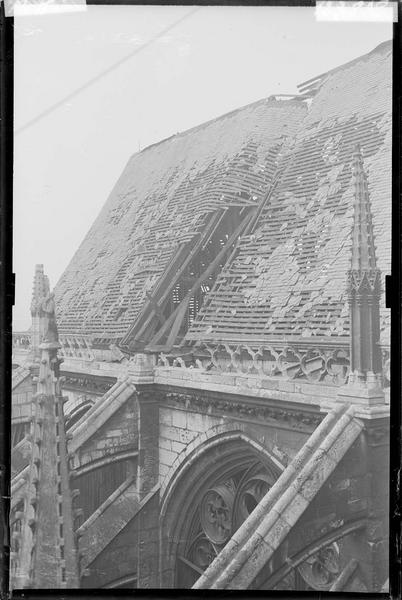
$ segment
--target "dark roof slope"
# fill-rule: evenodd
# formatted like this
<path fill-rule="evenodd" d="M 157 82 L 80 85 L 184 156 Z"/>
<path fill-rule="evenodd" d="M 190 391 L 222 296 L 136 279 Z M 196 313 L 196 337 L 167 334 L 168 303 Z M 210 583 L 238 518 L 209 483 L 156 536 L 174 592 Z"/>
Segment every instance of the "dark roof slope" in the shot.
<path fill-rule="evenodd" d="M 215 341 L 219 340 L 252 341 L 298 337 L 309 338 L 316 336 L 347 337 L 349 333 L 348 309 L 345 290 L 347 271 L 350 267 L 353 208 L 353 189 L 351 183 L 351 158 L 354 145 L 360 143 L 369 185 L 379 268 L 386 274 L 390 268 L 391 216 L 391 44 L 384 44 L 369 54 L 329 73 L 323 78 L 304 121 L 280 162 L 282 171 L 278 185 L 263 210 L 252 234 L 240 240 L 237 253 L 221 273 L 187 336 L 187 340 Z M 382 308 L 383 341 L 387 340 L 389 311 Z"/>
<path fill-rule="evenodd" d="M 256 204 L 260 201 L 271 181 L 287 142 L 295 133 L 306 113 L 306 104 L 298 100 L 283 100 L 267 99 L 250 105 L 145 149 L 132 157 L 102 210 L 56 287 L 56 296 L 60 334 L 86 333 L 98 338 L 120 338 L 134 321 L 147 298 L 171 259 L 185 243 L 194 238 L 204 227 L 208 215 L 224 206 Z"/>

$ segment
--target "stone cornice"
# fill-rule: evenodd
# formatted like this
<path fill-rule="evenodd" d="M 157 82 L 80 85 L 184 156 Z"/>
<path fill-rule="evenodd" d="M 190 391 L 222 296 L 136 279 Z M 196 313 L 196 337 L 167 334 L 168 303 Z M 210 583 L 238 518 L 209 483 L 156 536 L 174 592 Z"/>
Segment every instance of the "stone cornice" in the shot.
<path fill-rule="evenodd" d="M 191 411 L 204 412 L 208 414 L 221 415 L 233 418 L 256 420 L 265 424 L 271 423 L 277 427 L 282 427 L 286 429 L 310 432 L 316 428 L 323 419 L 322 414 L 306 407 L 305 411 L 299 407 L 284 406 L 284 404 L 270 403 L 256 401 L 251 398 L 235 398 L 226 394 L 211 394 L 197 390 L 177 391 L 167 390 L 164 395 L 164 405 L 182 408 Z"/>
<path fill-rule="evenodd" d="M 110 377 L 111 376 L 76 373 L 62 371 L 63 384 L 63 388 L 67 390 L 71 389 L 102 395 L 106 393 L 116 382 L 116 378 Z"/>

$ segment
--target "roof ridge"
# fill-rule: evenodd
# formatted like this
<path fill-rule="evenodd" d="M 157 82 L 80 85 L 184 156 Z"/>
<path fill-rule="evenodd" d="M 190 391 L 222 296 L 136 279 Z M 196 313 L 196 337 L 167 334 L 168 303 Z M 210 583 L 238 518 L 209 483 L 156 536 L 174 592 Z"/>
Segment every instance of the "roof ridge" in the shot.
<path fill-rule="evenodd" d="M 297 85 L 298 90 L 302 93 L 308 89 L 312 85 L 316 83 L 318 84 L 323 78 L 337 71 L 353 65 L 354 64 L 368 57 L 377 52 L 385 50 L 388 46 L 392 46 L 392 40 L 387 40 L 377 45 L 374 49 L 364 54 L 358 56 L 351 60 L 329 70 L 304 81 Z"/>
<path fill-rule="evenodd" d="M 189 134 L 207 127 L 213 123 L 242 111 L 251 107 L 270 102 L 277 105 L 281 103 L 288 105 L 292 101 L 299 103 L 304 102 L 304 98 L 297 94 L 271 94 L 268 96 L 260 99 L 229 111 L 198 124 L 182 131 L 178 132 L 151 144 L 130 156 L 133 158 L 152 148 L 172 139 L 183 137 Z M 290 100 L 276 100 L 276 97 L 288 97 Z"/>

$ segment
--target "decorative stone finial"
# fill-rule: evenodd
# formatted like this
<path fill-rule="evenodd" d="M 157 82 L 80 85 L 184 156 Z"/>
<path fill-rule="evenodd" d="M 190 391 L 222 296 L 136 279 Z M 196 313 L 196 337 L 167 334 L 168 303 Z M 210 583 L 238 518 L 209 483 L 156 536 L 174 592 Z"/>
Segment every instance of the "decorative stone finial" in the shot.
<path fill-rule="evenodd" d="M 354 220 L 352 232 L 352 247 L 351 270 L 363 274 L 377 275 L 376 262 L 373 226 L 368 188 L 367 177 L 364 170 L 362 154 L 358 143 L 353 151 L 352 177 L 354 192 Z"/>
<path fill-rule="evenodd" d="M 53 344 L 55 348 L 60 348 L 55 315 L 55 307 L 54 294 L 50 292 L 49 279 L 44 273 L 43 265 L 41 264 L 35 266 L 35 270 L 31 308 L 32 321 L 31 332 L 31 358 L 35 363 L 41 356 L 41 351 L 43 348 L 43 343 L 49 344 Z"/>
<path fill-rule="evenodd" d="M 31 314 L 33 317 L 37 315 L 39 311 L 42 300 L 49 294 L 50 290 L 48 277 L 44 273 L 44 268 L 43 264 L 36 264 L 35 269 L 31 307 Z"/>
<path fill-rule="evenodd" d="M 381 272 L 377 267 L 374 240 L 374 233 L 367 179 L 360 147 L 356 145 L 353 152 L 352 177 L 354 192 L 354 217 L 352 231 L 352 245 L 351 266 L 347 275 L 347 287 L 350 315 L 350 363 L 349 392 L 345 389 L 340 391 L 340 396 L 353 396 L 353 402 L 361 402 L 371 405 L 384 403 L 384 399 L 381 382 L 382 365 L 381 352 L 379 345 L 380 335 L 380 324 L 379 303 L 381 292 Z"/>
<path fill-rule="evenodd" d="M 48 343 L 57 344 L 57 347 L 61 347 L 59 343 L 57 326 L 56 321 L 55 309 L 54 292 L 47 294 L 45 298 L 43 298 L 40 304 L 39 312 L 39 316 L 44 320 L 43 337 L 43 343 Z"/>

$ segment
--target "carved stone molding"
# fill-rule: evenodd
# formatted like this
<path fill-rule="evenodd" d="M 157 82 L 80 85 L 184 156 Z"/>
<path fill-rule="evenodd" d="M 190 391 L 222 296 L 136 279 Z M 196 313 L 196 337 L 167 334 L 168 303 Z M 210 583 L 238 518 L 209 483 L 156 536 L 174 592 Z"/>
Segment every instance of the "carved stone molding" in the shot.
<path fill-rule="evenodd" d="M 286 545 L 282 559 L 282 565 L 261 581 L 264 589 L 285 589 L 292 590 L 301 588 L 295 588 L 295 574 L 302 578 L 307 586 L 318 591 L 333 591 L 339 583 L 345 563 L 340 552 L 341 545 L 340 541 L 345 539 L 350 535 L 354 536 L 360 531 L 364 531 L 368 520 L 364 518 L 347 523 L 332 520 L 329 515 L 321 520 L 321 525 L 318 521 L 305 523 L 302 527 L 298 527 L 293 540 L 299 548 L 296 552 L 293 544 Z M 336 591 L 347 591 L 341 587 Z"/>
<path fill-rule="evenodd" d="M 218 545 L 226 543 L 230 537 L 232 528 L 232 513 L 235 496 L 235 486 L 232 480 L 228 480 L 222 484 L 214 486 L 206 492 L 202 499 L 200 507 L 200 518 L 202 528 L 208 538 L 213 544 Z"/>
<path fill-rule="evenodd" d="M 198 568 L 203 571 L 208 567 L 217 555 L 217 550 L 207 537 L 203 533 L 199 533 L 194 540 L 191 545 L 188 552 L 188 559 Z"/>
<path fill-rule="evenodd" d="M 305 582 L 312 588 L 319 591 L 328 591 L 331 587 L 339 574 L 341 570 L 340 563 L 340 553 L 338 544 L 335 542 L 321 548 L 298 566 L 298 571 Z"/>
<path fill-rule="evenodd" d="M 361 270 L 351 269 L 348 273 L 348 286 L 351 293 L 359 293 L 370 292 L 375 293 L 380 297 L 381 291 L 381 273 L 379 269 L 371 269 Z"/>
<path fill-rule="evenodd" d="M 92 341 L 89 336 L 79 335 L 60 335 L 60 340 L 62 347 L 60 354 L 64 357 L 69 358 L 69 357 L 78 358 L 89 360 L 94 360 L 95 357 L 93 349 Z"/>
<path fill-rule="evenodd" d="M 105 394 L 115 384 L 114 380 L 107 380 L 99 378 L 94 378 L 78 374 L 63 374 L 63 389 L 70 389 L 101 395 Z"/>
<path fill-rule="evenodd" d="M 163 400 L 165 396 L 163 392 L 159 388 L 153 384 L 135 384 L 135 397 L 139 402 L 148 404 L 152 403 L 156 403 L 160 404 Z"/>
<path fill-rule="evenodd" d="M 13 332 L 12 335 L 12 347 L 15 348 L 29 348 L 31 345 L 32 341 L 32 337 L 30 332 Z"/>
<path fill-rule="evenodd" d="M 288 380 L 303 380 L 313 382 L 322 382 L 332 385 L 343 385 L 347 380 L 349 369 L 349 348 L 347 340 L 341 343 L 330 342 L 324 343 L 323 340 L 309 341 L 302 340 L 291 344 L 281 342 L 256 346 L 241 344 L 218 343 L 214 344 L 202 344 L 194 355 L 192 363 L 179 357 L 172 357 L 161 354 L 159 358 L 159 365 L 187 368 L 195 368 L 223 372 L 231 372 L 247 375 L 256 375 L 262 377 L 278 377 Z"/>
<path fill-rule="evenodd" d="M 386 346 L 382 346 L 381 349 L 382 359 L 383 371 L 382 369 L 383 387 L 390 387 L 391 371 L 391 365 L 390 348 Z"/>
<path fill-rule="evenodd" d="M 229 474 L 222 476 L 203 490 L 197 502 L 192 508 L 192 515 L 189 522 L 188 539 L 183 557 L 191 567 L 203 571 L 207 568 L 232 537 L 237 530 L 277 480 L 278 474 L 257 460 L 247 465 L 240 466 Z"/>
<path fill-rule="evenodd" d="M 233 526 L 235 530 L 243 523 L 265 495 L 274 484 L 276 480 L 276 475 L 268 469 L 262 469 L 260 464 L 256 464 L 244 474 L 243 478 L 239 482 L 233 508 Z"/>
<path fill-rule="evenodd" d="M 202 344 L 191 352 L 180 356 L 166 355 L 161 352 L 158 358 L 158 366 L 188 369 L 193 369 L 223 373 L 235 373 L 241 375 L 254 375 L 262 378 L 273 377 L 288 380 L 303 381 L 328 385 L 341 386 L 347 383 L 350 371 L 350 356 L 349 339 L 342 340 L 318 339 L 307 338 L 291 342 L 278 342 L 270 344 L 266 343 L 259 345 L 238 344 L 230 343 Z M 389 347 L 383 345 L 382 350 L 383 373 L 382 377 L 384 386 L 389 385 L 390 373 Z"/>
<path fill-rule="evenodd" d="M 224 399 L 212 399 L 209 397 L 198 394 L 167 392 L 165 397 L 167 402 L 175 406 L 183 407 L 187 410 L 191 410 L 210 414 L 223 413 L 227 416 L 255 419 L 255 420 L 267 422 L 274 421 L 281 424 L 284 428 L 293 429 L 310 430 L 315 428 L 321 421 L 323 417 L 321 414 L 310 413 L 300 410 L 288 409 L 281 406 L 277 408 L 260 404 L 244 402 L 232 399 L 228 400 Z"/>

